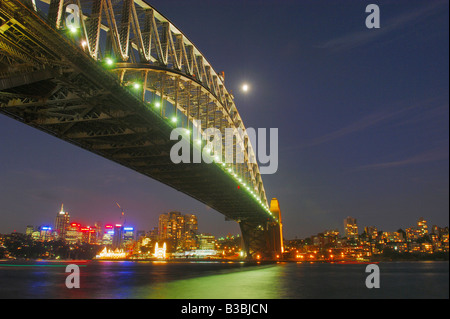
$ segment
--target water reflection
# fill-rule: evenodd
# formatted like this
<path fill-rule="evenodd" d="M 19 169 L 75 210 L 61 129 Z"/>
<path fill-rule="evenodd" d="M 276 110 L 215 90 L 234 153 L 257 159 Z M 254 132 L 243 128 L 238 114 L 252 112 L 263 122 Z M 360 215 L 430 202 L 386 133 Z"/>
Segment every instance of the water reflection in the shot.
<path fill-rule="evenodd" d="M 0 298 L 99 298 L 202 299 L 286 299 L 319 298 L 448 298 L 449 262 L 420 263 L 416 262 L 380 263 L 381 289 L 367 289 L 365 285 L 365 265 L 357 265 L 293 263 L 265 264 L 202 262 L 109 262 L 103 261 L 80 264 L 80 289 L 69 289 L 64 285 L 68 275 L 65 271 L 65 264 L 52 263 L 28 264 L 24 265 L 0 263 Z"/>
<path fill-rule="evenodd" d="M 222 274 L 211 275 L 159 284 L 154 286 L 149 291 L 146 287 L 139 289 L 134 297 L 139 298 L 145 298 L 158 299 L 162 298 L 173 299 L 201 299 L 205 298 L 212 299 L 243 299 L 247 298 L 258 299 L 272 299 L 279 298 L 277 286 L 282 272 L 280 266 L 276 265 L 270 265 L 268 266 L 258 266 L 250 267 L 240 271 Z"/>

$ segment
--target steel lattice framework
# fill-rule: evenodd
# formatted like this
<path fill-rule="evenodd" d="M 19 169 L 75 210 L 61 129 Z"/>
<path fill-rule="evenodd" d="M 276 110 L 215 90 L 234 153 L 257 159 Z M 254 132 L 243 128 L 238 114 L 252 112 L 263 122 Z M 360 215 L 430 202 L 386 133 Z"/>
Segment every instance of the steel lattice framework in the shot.
<path fill-rule="evenodd" d="M 205 203 L 231 219 L 240 223 L 250 255 L 279 249 L 265 246 L 268 230 L 278 223 L 278 217 L 270 212 L 261 176 L 249 138 L 232 96 L 224 84 L 224 75 L 216 73 L 204 56 L 186 36 L 158 11 L 142 0 L 43 0 L 37 6 L 35 0 L 2 0 L 0 7 L 0 112 L 39 129 L 156 179 Z M 223 134 L 222 147 L 225 153 L 225 132 L 226 128 L 239 129 L 241 133 L 234 138 L 233 153 L 239 145 L 244 148 L 244 162 L 205 164 L 172 163 L 169 156 L 171 147 L 176 143 L 168 138 L 176 125 L 192 132 L 193 128 L 203 131 L 209 128 L 216 128 Z M 70 3 L 76 5 L 80 14 L 79 28 L 71 29 L 65 21 Z M 193 127 L 196 122 L 201 120 L 201 127 Z"/>

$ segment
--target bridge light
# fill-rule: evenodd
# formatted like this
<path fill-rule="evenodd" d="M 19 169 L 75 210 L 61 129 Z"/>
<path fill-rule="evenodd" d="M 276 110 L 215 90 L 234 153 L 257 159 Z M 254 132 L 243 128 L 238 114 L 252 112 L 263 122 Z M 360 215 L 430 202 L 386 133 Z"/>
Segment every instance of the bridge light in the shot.
<path fill-rule="evenodd" d="M 73 34 L 75 34 L 77 32 L 77 28 L 76 28 L 73 26 L 69 26 L 69 31 Z"/>
<path fill-rule="evenodd" d="M 138 83 L 134 83 L 133 86 L 134 90 L 135 88 L 136 90 L 140 88 L 140 84 Z"/>
<path fill-rule="evenodd" d="M 161 106 L 160 102 L 155 102 L 155 104 L 154 104 L 156 108 L 159 108 Z"/>
<path fill-rule="evenodd" d="M 108 66 L 112 66 L 114 63 L 114 61 L 110 58 L 106 58 L 105 61 Z"/>
<path fill-rule="evenodd" d="M 244 92 L 248 92 L 249 90 L 249 85 L 245 83 L 245 84 L 242 85 L 242 91 Z"/>
<path fill-rule="evenodd" d="M 197 139 L 196 142 L 199 146 L 200 145 L 202 144 L 202 140 L 201 139 Z"/>
<path fill-rule="evenodd" d="M 171 118 L 171 121 L 174 123 L 178 122 L 177 121 L 177 116 L 176 118 L 175 116 Z"/>

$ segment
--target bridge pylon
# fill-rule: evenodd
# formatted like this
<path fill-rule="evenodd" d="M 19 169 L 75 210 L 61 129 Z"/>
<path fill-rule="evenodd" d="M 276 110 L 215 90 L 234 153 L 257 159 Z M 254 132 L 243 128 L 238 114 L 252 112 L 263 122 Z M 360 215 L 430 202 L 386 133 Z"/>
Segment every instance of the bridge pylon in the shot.
<path fill-rule="evenodd" d="M 253 221 L 240 221 L 239 223 L 243 240 L 243 248 L 246 260 L 282 260 L 284 250 L 282 232 L 281 214 L 278 199 L 272 198 L 270 206 L 270 210 L 278 222 L 271 220 L 261 221 L 257 222 Z"/>

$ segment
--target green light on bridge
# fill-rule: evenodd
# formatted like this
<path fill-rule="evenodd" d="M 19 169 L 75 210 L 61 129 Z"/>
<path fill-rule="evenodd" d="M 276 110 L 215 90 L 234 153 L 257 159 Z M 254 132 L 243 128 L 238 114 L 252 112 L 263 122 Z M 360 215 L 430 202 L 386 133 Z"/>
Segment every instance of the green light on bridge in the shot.
<path fill-rule="evenodd" d="M 110 67 L 114 65 L 114 60 L 111 58 L 109 57 L 105 59 L 105 64 L 109 67 Z"/>

